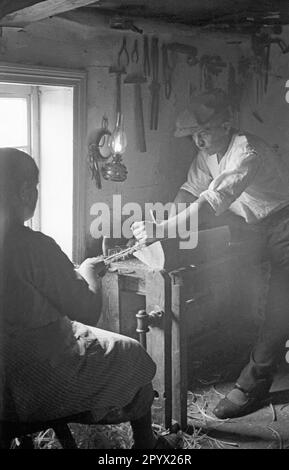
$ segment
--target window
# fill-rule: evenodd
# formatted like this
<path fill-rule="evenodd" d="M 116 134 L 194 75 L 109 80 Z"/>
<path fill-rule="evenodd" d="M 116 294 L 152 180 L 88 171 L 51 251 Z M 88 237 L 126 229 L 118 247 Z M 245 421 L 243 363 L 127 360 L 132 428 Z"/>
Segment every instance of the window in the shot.
<path fill-rule="evenodd" d="M 30 153 L 36 161 L 40 169 L 39 201 L 35 215 L 32 222 L 32 228 L 39 230 L 54 238 L 64 251 L 74 262 L 79 263 L 83 258 L 85 248 L 84 244 L 85 236 L 84 229 L 86 160 L 83 155 L 85 128 L 85 74 L 81 72 L 20 67 L 16 66 L 6 66 L 0 64 L 0 147 L 15 147 Z"/>
<path fill-rule="evenodd" d="M 29 153 L 30 151 L 30 144 L 29 113 L 29 101 L 27 97 L 12 97 L 0 93 L 0 147 L 16 147 Z"/>
<path fill-rule="evenodd" d="M 57 87 L 33 86 L 29 87 L 18 85 L 13 87 L 0 83 L 0 147 L 14 147 L 27 152 L 34 157 L 40 169 L 39 194 L 38 205 L 32 220 L 27 223 L 31 228 L 42 231 L 46 234 L 54 238 L 68 256 L 72 259 L 72 237 L 73 159 L 73 96 L 71 88 Z"/>
<path fill-rule="evenodd" d="M 55 239 L 65 253 L 72 259 L 72 204 L 73 158 L 73 96 L 71 88 L 57 87 L 34 86 L 28 87 L 20 85 L 11 86 L 0 83 L 0 147 L 15 147 L 32 155 L 35 159 L 40 169 L 39 192 L 39 202 L 32 221 L 27 223 L 31 228 L 42 231 Z"/>

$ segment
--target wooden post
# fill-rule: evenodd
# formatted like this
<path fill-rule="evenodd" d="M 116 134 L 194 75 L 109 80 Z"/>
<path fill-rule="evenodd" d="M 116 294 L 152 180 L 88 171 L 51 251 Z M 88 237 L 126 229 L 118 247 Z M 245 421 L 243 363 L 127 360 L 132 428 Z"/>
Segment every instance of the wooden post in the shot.
<path fill-rule="evenodd" d="M 167 428 L 171 428 L 171 398 L 172 394 L 171 383 L 171 316 L 170 293 L 170 282 L 163 273 L 151 271 L 146 274 L 146 312 L 149 313 L 153 311 L 164 311 L 161 324 L 162 325 L 156 326 L 151 325 L 149 333 L 147 335 L 147 350 L 156 364 L 157 368 L 156 374 L 153 380 L 153 386 L 156 393 L 156 397 L 152 407 L 153 422 L 161 425 Z"/>
<path fill-rule="evenodd" d="M 108 271 L 102 279 L 102 291 L 103 295 L 102 300 L 102 313 L 99 321 L 96 327 L 119 333 L 120 331 L 120 289 L 118 271 L 112 272 Z"/>
<path fill-rule="evenodd" d="M 172 275 L 172 418 L 180 424 L 182 430 L 187 429 L 187 337 L 185 311 L 185 305 L 183 293 L 183 286 L 181 274 Z"/>

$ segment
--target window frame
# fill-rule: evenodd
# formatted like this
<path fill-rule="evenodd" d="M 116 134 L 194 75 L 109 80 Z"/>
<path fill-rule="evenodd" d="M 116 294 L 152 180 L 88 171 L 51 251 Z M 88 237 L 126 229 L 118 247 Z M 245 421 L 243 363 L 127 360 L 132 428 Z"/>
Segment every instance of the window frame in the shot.
<path fill-rule="evenodd" d="M 87 83 L 87 75 L 86 71 L 21 65 L 17 64 L 9 64 L 0 62 L 0 82 L 11 84 L 18 84 L 38 86 L 48 85 L 49 86 L 71 87 L 73 90 L 73 222 L 72 233 L 73 237 L 72 258 L 73 262 L 79 263 L 84 259 L 85 253 L 86 201 L 86 174 L 85 141 L 87 122 L 87 107 L 86 103 Z"/>
<path fill-rule="evenodd" d="M 40 112 L 39 107 L 38 86 L 32 85 L 4 83 L 0 82 L 0 98 L 14 99 L 20 98 L 26 100 L 27 110 L 27 147 L 17 147 L 17 148 L 26 152 L 33 156 L 39 168 L 40 168 L 40 140 L 39 117 Z M 24 224 L 35 230 L 40 230 L 41 225 L 40 202 L 40 193 L 38 197 L 38 203 L 33 218 L 26 222 Z M 1 91 L 3 87 L 6 88 L 6 92 Z"/>

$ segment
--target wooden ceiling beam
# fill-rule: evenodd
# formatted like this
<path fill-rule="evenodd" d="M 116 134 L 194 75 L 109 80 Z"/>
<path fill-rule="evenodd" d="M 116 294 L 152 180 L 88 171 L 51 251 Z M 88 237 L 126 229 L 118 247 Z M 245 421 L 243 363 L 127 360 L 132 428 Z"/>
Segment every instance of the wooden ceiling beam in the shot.
<path fill-rule="evenodd" d="M 72 10 L 98 2 L 100 0 L 19 0 L 0 0 L 0 26 L 13 27 L 23 27 L 30 23 L 37 21 Z"/>

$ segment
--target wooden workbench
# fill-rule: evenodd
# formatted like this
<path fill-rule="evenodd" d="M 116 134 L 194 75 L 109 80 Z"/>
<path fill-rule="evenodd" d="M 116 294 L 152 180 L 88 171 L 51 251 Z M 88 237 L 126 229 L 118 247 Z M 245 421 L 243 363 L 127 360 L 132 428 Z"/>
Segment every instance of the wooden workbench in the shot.
<path fill-rule="evenodd" d="M 189 335 L 202 335 L 202 326 L 209 323 L 211 328 L 220 323 L 226 316 L 246 310 L 255 308 L 250 291 L 256 284 L 256 279 L 259 275 L 258 267 L 252 268 L 252 257 L 244 256 L 244 252 L 231 250 L 219 259 L 197 266 L 190 266 L 170 272 L 158 272 L 150 269 L 140 261 L 133 259 L 113 264 L 103 279 L 103 312 L 99 327 L 123 334 L 138 339 L 136 331 L 136 313 L 141 309 L 145 309 L 148 314 L 152 311 L 164 312 L 155 326 L 151 326 L 147 338 L 147 349 L 157 366 L 157 371 L 153 384 L 157 395 L 153 407 L 153 421 L 166 427 L 170 426 L 172 419 L 177 421 L 185 430 L 187 423 L 187 340 Z"/>

